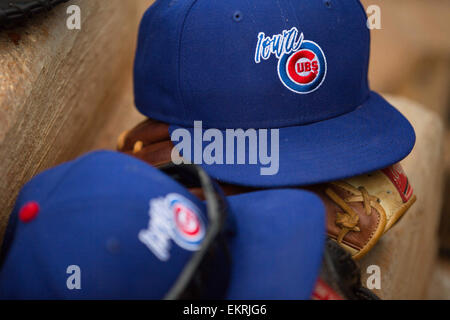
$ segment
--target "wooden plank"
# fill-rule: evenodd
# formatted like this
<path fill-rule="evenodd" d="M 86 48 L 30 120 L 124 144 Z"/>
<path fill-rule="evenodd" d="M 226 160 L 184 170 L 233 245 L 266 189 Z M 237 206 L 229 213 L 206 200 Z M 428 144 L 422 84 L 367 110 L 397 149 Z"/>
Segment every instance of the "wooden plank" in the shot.
<path fill-rule="evenodd" d="M 122 88 L 120 97 L 115 97 L 109 100 L 104 104 L 107 106 L 113 106 L 110 111 L 108 122 L 99 127 L 96 136 L 86 142 L 85 151 L 92 151 L 100 149 L 116 150 L 118 138 L 122 132 L 128 130 L 146 119 L 146 117 L 137 111 L 134 105 L 134 99 L 131 76 L 126 77 L 126 78 Z"/>
<path fill-rule="evenodd" d="M 450 300 L 450 260 L 446 259 L 439 259 L 436 264 L 433 270 L 433 275 L 429 287 L 427 298 L 433 300 Z"/>
<path fill-rule="evenodd" d="M 445 117 L 449 115 L 449 103 L 448 88 L 450 84 L 450 41 L 448 41 L 448 33 L 450 29 L 450 21 L 448 14 L 450 7 L 450 1 L 442 0 L 425 1 L 421 0 L 361 0 L 366 8 L 371 5 L 378 5 L 381 10 L 381 29 L 372 30 L 372 47 L 370 67 L 370 74 L 371 84 L 374 90 L 407 97 L 423 104 Z"/>
<path fill-rule="evenodd" d="M 132 70 L 132 64 L 128 69 L 124 71 L 120 78 L 115 90 L 117 94 L 111 94 L 102 104 L 102 108 L 108 110 L 108 117 L 107 121 L 102 121 L 97 118 L 93 127 L 97 128 L 95 135 L 85 141 L 82 147 L 82 152 L 87 152 L 101 149 L 116 150 L 117 139 L 120 134 L 126 130 L 128 130 L 138 123 L 145 120 L 145 116 L 138 112 L 134 105 Z M 138 28 L 137 28 L 142 16 L 155 0 L 138 0 L 136 3 L 137 24 L 136 29 L 133 33 L 133 37 L 137 37 Z M 134 51 L 135 44 L 132 47 Z"/>
<path fill-rule="evenodd" d="M 442 149 L 444 140 L 444 131 L 442 122 L 438 115 L 417 104 L 406 99 L 395 97 L 388 97 L 391 103 L 399 109 L 411 122 L 416 130 L 417 138 L 417 143 L 411 155 L 405 159 L 402 163 L 418 198 L 416 203 L 396 226 L 385 235 L 372 251 L 360 261 L 363 272 L 363 280 L 365 284 L 368 277 L 366 271 L 369 266 L 376 265 L 381 268 L 381 290 L 373 290 L 384 299 L 425 299 L 433 272 L 438 248 L 437 233 L 442 200 L 443 174 L 444 170 Z"/>
<path fill-rule="evenodd" d="M 381 30 L 372 30 L 372 51 L 370 67 L 370 73 L 371 85 L 375 90 L 406 97 L 418 102 L 435 111 L 447 122 L 446 127 L 450 127 L 450 97 L 448 90 L 450 83 L 450 41 L 448 41 L 448 34 L 450 30 L 450 21 L 448 14 L 450 7 L 450 1 L 444 0 L 433 0 L 429 1 L 417 0 L 399 0 L 395 1 L 385 0 L 362 0 L 364 6 L 377 5 L 381 8 Z M 450 253 L 450 200 L 447 195 L 441 217 L 441 249 Z M 443 191 L 445 195 L 450 194 L 450 156 L 446 157 L 446 185 Z M 447 146 L 450 137 L 446 136 Z M 446 150 L 450 150 L 449 145 Z"/>
<path fill-rule="evenodd" d="M 143 2 L 114 0 L 80 0 L 69 2 L 81 7 L 82 30 L 67 30 L 66 25 L 66 8 L 69 4 L 60 6 L 50 13 L 40 17 L 17 29 L 0 32 L 0 177 L 0 239 L 17 194 L 23 184 L 40 171 L 49 167 L 76 157 L 90 145 L 89 141 L 96 136 L 98 129 L 108 122 L 110 111 L 116 105 L 109 103 L 120 96 L 123 87 L 131 73 L 138 24 L 142 11 Z"/>

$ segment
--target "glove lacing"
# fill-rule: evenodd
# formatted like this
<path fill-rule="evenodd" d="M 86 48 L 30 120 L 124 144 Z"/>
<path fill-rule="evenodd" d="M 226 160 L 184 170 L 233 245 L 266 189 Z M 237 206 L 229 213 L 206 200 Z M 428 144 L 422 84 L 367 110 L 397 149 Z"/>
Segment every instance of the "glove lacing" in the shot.
<path fill-rule="evenodd" d="M 361 230 L 358 226 L 360 218 L 358 214 L 349 204 L 359 202 L 363 203 L 365 213 L 369 216 L 372 214 L 372 208 L 375 208 L 379 213 L 385 214 L 383 208 L 380 204 L 380 199 L 369 194 L 367 190 L 363 187 L 356 188 L 345 182 L 339 181 L 330 183 L 330 185 L 338 187 L 351 193 L 352 195 L 344 199 L 337 195 L 331 188 L 327 188 L 325 192 L 329 198 L 337 204 L 344 212 L 337 212 L 336 225 L 341 228 L 337 239 L 337 243 L 341 244 L 346 235 L 350 232 L 360 232 Z"/>

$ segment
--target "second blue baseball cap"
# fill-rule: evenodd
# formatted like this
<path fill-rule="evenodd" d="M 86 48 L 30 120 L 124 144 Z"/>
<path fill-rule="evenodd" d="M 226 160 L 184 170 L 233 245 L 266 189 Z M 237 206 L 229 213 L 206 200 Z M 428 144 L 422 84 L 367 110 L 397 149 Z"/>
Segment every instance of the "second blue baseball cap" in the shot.
<path fill-rule="evenodd" d="M 225 135 L 225 129 L 279 129 L 279 167 L 274 175 L 261 175 L 260 165 L 222 164 L 203 165 L 210 175 L 224 182 L 260 187 L 307 185 L 345 178 L 386 167 L 401 160 L 409 154 L 415 143 L 415 133 L 409 122 L 391 105 L 378 94 L 370 90 L 367 77 L 370 52 L 370 33 L 364 8 L 358 0 L 182 0 L 158 0 L 145 14 L 141 23 L 134 72 L 136 106 L 146 116 L 171 124 L 171 132 L 184 127 L 193 134 L 194 121 L 202 121 L 203 127 L 221 129 Z M 225 154 L 237 150 L 223 148 L 224 159 L 229 157 Z"/>
<path fill-rule="evenodd" d="M 186 189 L 163 173 L 132 157 L 112 152 L 96 152 L 42 173 L 27 184 L 21 192 L 12 215 L 0 273 L 0 299 L 164 299 L 195 254 L 201 249 L 211 224 L 205 204 L 194 196 Z M 231 265 L 222 260 L 215 261 L 211 288 L 222 292 L 210 291 L 216 299 L 220 295 L 228 299 L 310 299 L 320 268 L 325 235 L 324 206 L 313 193 L 297 190 L 273 190 L 229 198 L 229 210 L 235 227 L 228 240 L 231 257 Z"/>

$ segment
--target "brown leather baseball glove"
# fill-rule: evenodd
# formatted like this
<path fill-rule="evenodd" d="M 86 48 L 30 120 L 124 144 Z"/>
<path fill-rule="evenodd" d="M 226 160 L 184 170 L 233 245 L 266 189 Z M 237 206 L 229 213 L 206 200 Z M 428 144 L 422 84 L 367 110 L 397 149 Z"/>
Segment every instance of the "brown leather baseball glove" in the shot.
<path fill-rule="evenodd" d="M 413 195 L 413 190 L 399 163 L 388 168 L 371 173 L 343 180 L 318 185 L 303 187 L 313 191 L 321 197 L 326 207 L 327 217 L 327 230 L 328 236 L 349 252 L 354 259 L 359 259 L 370 251 L 380 239 L 383 234 L 393 227 L 412 205 L 417 198 Z M 167 124 L 149 119 L 121 135 L 118 142 L 118 151 L 132 155 L 156 167 L 170 163 L 172 151 L 174 147 L 171 141 Z M 226 195 L 231 195 L 253 191 L 256 189 L 220 183 Z M 202 196 L 200 190 L 190 190 L 201 198 Z"/>

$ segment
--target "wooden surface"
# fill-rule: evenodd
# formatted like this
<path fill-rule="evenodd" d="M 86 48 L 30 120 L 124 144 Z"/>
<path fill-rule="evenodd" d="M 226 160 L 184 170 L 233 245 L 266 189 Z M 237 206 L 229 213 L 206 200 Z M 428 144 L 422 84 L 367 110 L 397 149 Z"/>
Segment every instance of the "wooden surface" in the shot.
<path fill-rule="evenodd" d="M 123 89 L 121 87 L 121 94 L 119 98 L 115 98 L 106 104 L 114 106 L 110 111 L 108 121 L 99 131 L 97 135 L 88 141 L 86 147 L 86 151 L 92 151 L 100 149 L 116 150 L 118 138 L 121 133 L 132 128 L 137 124 L 145 120 L 145 116 L 139 113 L 134 106 L 134 100 L 131 76 L 126 79 Z"/>
<path fill-rule="evenodd" d="M 381 30 L 372 30 L 372 47 L 370 69 L 371 86 L 374 90 L 391 94 L 410 98 L 437 112 L 442 118 L 447 128 L 447 149 L 445 194 L 447 195 L 442 212 L 441 221 L 440 240 L 441 250 L 450 254 L 450 97 L 449 93 L 450 81 L 450 23 L 449 15 L 450 9 L 450 0 L 431 0 L 427 1 L 419 0 L 362 0 L 364 6 L 377 5 L 381 7 Z"/>
<path fill-rule="evenodd" d="M 367 275 L 365 271 L 369 265 L 378 265 L 381 269 L 381 290 L 374 290 L 384 299 L 423 299 L 427 297 L 427 293 L 433 274 L 438 248 L 437 232 L 442 201 L 443 168 L 443 153 L 444 131 L 442 122 L 438 115 L 417 104 L 405 99 L 390 97 L 389 101 L 401 111 L 411 122 L 416 130 L 417 142 L 412 154 L 405 159 L 402 163 L 418 198 L 417 202 L 396 226 L 386 234 L 382 238 L 373 251 L 361 260 L 361 265 L 363 272 L 363 280 L 366 284 Z"/>
<path fill-rule="evenodd" d="M 372 5 L 378 5 L 381 10 L 381 30 L 371 30 L 372 38 L 370 72 L 371 85 L 374 90 L 407 97 L 422 104 L 426 107 L 436 111 L 444 117 L 448 116 L 450 111 L 448 89 L 450 85 L 450 28 L 450 1 L 446 0 L 361 0 L 365 7 Z"/>
<path fill-rule="evenodd" d="M 450 259 L 446 258 L 440 258 L 437 262 L 433 270 L 432 278 L 430 282 L 427 298 L 433 300 L 450 300 Z"/>
<path fill-rule="evenodd" d="M 91 147 L 92 141 L 100 130 L 108 123 L 111 112 L 116 107 L 114 102 L 123 96 L 122 92 L 129 84 L 131 73 L 138 25 L 143 9 L 152 1 L 92 0 L 78 0 L 60 6 L 50 13 L 37 16 L 29 23 L 13 30 L 0 30 L 0 177 L 0 240 L 17 194 L 23 184 L 36 174 L 45 169 L 61 162 L 72 159 Z M 81 30 L 67 30 L 66 25 L 66 9 L 69 4 L 77 4 L 81 7 L 82 26 Z"/>

